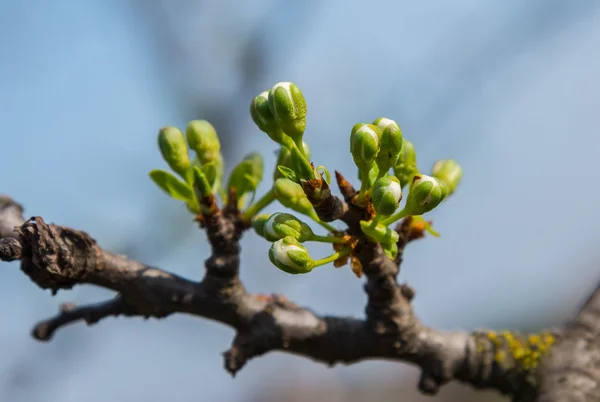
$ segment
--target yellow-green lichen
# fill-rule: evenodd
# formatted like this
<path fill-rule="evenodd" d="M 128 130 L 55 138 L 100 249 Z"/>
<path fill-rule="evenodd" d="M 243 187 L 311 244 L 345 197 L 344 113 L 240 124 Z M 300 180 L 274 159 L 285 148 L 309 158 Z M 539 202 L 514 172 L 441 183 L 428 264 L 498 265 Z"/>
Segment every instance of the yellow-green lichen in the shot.
<path fill-rule="evenodd" d="M 554 337 L 551 333 L 547 332 L 525 336 L 508 331 L 498 332 L 489 331 L 484 333 L 486 338 L 492 343 L 494 352 L 494 361 L 499 364 L 505 367 L 508 365 L 520 370 L 527 372 L 533 371 L 538 365 L 542 357 L 546 355 L 555 341 Z"/>

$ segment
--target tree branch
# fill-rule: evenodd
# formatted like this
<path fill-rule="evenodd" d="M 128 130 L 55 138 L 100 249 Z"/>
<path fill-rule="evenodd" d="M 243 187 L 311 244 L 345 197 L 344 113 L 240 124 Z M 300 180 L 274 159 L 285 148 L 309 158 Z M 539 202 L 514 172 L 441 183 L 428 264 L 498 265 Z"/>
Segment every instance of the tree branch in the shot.
<path fill-rule="evenodd" d="M 600 282 L 593 293 L 584 304 L 573 322 L 566 328 L 563 339 L 555 346 L 548 357 L 540 374 L 541 385 L 538 401 L 543 402 L 567 402 L 600 401 Z"/>
<path fill-rule="evenodd" d="M 540 364 L 550 347 L 561 336 L 555 332 L 527 336 L 511 332 L 441 332 L 423 325 L 413 312 L 411 301 L 415 293 L 408 285 L 396 283 L 401 256 L 393 262 L 386 258 L 380 246 L 360 238 L 354 253 L 361 264 L 367 279 L 365 290 L 368 296 L 365 319 L 346 317 L 320 316 L 308 309 L 300 307 L 282 296 L 252 294 L 247 292 L 238 277 L 240 248 L 239 241 L 246 227 L 236 209 L 213 210 L 211 215 L 199 219 L 207 232 L 213 253 L 206 261 L 206 274 L 201 282 L 195 282 L 104 250 L 86 233 L 57 225 L 47 224 L 39 216 L 23 223 L 20 208 L 3 197 L 4 206 L 0 208 L 0 228 L 6 228 L 18 220 L 20 226 L 7 237 L 0 239 L 0 260 L 21 259 L 21 270 L 43 289 L 67 289 L 79 284 L 94 284 L 114 291 L 118 294 L 114 300 L 85 307 L 64 306 L 60 314 L 35 326 L 33 336 L 40 340 L 49 340 L 58 328 L 80 320 L 92 324 L 105 317 L 120 315 L 162 318 L 174 313 L 184 313 L 217 321 L 234 328 L 237 333 L 230 349 L 224 353 L 225 369 L 234 375 L 251 359 L 271 351 L 285 351 L 331 365 L 339 363 L 349 364 L 368 359 L 396 360 L 417 365 L 422 371 L 419 387 L 425 393 L 434 393 L 447 381 L 458 380 L 479 388 L 491 388 L 512 396 L 517 400 L 532 400 L 537 391 Z M 348 225 L 348 234 L 359 233 L 358 223 L 367 212 L 338 199 L 333 204 L 345 211 L 342 218 Z M 397 229 L 400 235 L 398 249 L 402 252 L 408 242 L 423 235 L 406 218 Z M 577 328 L 596 326 L 599 307 L 591 307 Z M 351 187 L 343 189 L 345 200 L 351 199 Z"/>
<path fill-rule="evenodd" d="M 57 329 L 75 322 L 83 320 L 86 324 L 91 325 L 106 317 L 119 315 L 124 313 L 124 303 L 122 298 L 118 297 L 113 300 L 83 307 L 77 307 L 73 304 L 69 303 L 62 304 L 58 315 L 54 317 L 39 323 L 35 326 L 32 332 L 32 336 L 36 339 L 42 341 L 48 341 L 52 339 L 53 334 Z"/>

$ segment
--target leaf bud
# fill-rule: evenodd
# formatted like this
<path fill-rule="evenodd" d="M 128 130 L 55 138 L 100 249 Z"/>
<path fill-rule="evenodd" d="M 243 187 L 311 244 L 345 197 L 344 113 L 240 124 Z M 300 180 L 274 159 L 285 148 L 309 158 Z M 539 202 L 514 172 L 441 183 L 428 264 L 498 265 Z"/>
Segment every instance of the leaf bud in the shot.
<path fill-rule="evenodd" d="M 273 243 L 269 251 L 269 258 L 274 265 L 285 272 L 292 274 L 303 274 L 311 271 L 315 264 L 313 260 L 310 256 L 306 248 L 294 237 L 288 236 Z"/>
<path fill-rule="evenodd" d="M 350 139 L 350 149 L 356 166 L 362 171 L 368 172 L 371 169 L 379 151 L 381 130 L 378 127 L 371 124 L 359 123 L 353 127 Z"/>
<path fill-rule="evenodd" d="M 380 149 L 376 159 L 376 162 L 379 167 L 380 171 L 387 173 L 391 167 L 395 166 L 400 155 L 402 147 L 403 139 L 402 132 L 398 124 L 394 120 L 383 117 L 375 120 L 373 124 L 381 130 L 380 145 Z"/>
<path fill-rule="evenodd" d="M 294 83 L 288 82 L 279 82 L 274 85 L 269 92 L 268 99 L 268 103 L 272 114 L 281 128 L 297 145 L 301 144 L 306 125 L 307 106 L 303 95 L 301 91 Z"/>
<path fill-rule="evenodd" d="M 311 239 L 314 235 L 312 230 L 309 225 L 308 225 L 289 213 L 278 212 L 271 215 L 265 223 L 263 231 L 265 239 L 271 241 L 275 241 L 283 238 L 289 236 L 293 237 L 301 243 Z"/>
<path fill-rule="evenodd" d="M 284 134 L 273 114 L 269 106 L 269 90 L 262 92 L 253 99 L 250 106 L 250 113 L 254 122 L 260 130 L 264 132 L 276 143 L 282 144 Z"/>
<path fill-rule="evenodd" d="M 182 132 L 178 128 L 170 126 L 162 128 L 159 132 L 158 139 L 158 143 L 162 156 L 171 168 L 174 171 L 187 180 L 190 176 L 189 175 L 190 161 L 188 153 L 188 149 Z"/>
<path fill-rule="evenodd" d="M 212 162 L 218 163 L 218 159 L 220 158 L 220 142 L 216 131 L 212 124 L 205 120 L 194 120 L 189 122 L 186 128 L 186 135 L 189 146 L 194 150 L 197 155 L 198 159 L 201 164 L 206 164 Z"/>
<path fill-rule="evenodd" d="M 265 237 L 264 232 L 264 228 L 265 224 L 269 218 L 270 214 L 258 214 L 260 215 L 256 215 L 252 221 L 252 226 L 254 230 L 259 236 L 264 237 Z"/>
<path fill-rule="evenodd" d="M 433 165 L 432 172 L 432 176 L 438 179 L 447 185 L 448 192 L 448 196 L 452 194 L 456 189 L 461 180 L 462 174 L 462 168 L 456 161 L 452 160 L 440 160 Z"/>
<path fill-rule="evenodd" d="M 419 174 L 414 177 L 404 209 L 406 215 L 421 215 L 432 210 L 441 203 L 447 194 L 447 189 L 446 185 L 436 178 L 427 175 Z"/>
<path fill-rule="evenodd" d="M 402 192 L 400 182 L 395 176 L 386 175 L 377 180 L 374 185 L 372 193 L 371 200 L 377 214 L 378 215 L 385 217 L 392 215 L 399 206 L 402 196 Z"/>
<path fill-rule="evenodd" d="M 402 149 L 399 157 L 394 167 L 394 174 L 400 181 L 403 188 L 411 183 L 413 178 L 418 172 L 415 148 L 412 142 L 404 138 L 402 144 Z"/>

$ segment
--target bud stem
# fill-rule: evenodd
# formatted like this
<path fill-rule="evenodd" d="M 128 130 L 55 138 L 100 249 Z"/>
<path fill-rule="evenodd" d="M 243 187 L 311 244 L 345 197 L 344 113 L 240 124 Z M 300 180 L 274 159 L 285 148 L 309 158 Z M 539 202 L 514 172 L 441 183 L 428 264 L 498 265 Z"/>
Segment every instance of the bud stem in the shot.
<path fill-rule="evenodd" d="M 371 222 L 370 226 L 371 228 L 375 228 L 384 218 L 385 217 L 381 215 L 377 215 L 375 216 L 374 216 Z"/>
<path fill-rule="evenodd" d="M 388 174 L 389 168 L 388 170 L 384 170 L 381 166 L 378 165 L 379 169 L 377 176 L 375 181 L 376 181 L 385 176 Z"/>
<path fill-rule="evenodd" d="M 308 240 L 326 243 L 330 243 L 345 244 L 346 242 L 341 238 L 333 236 L 326 236 L 314 235 Z"/>
<path fill-rule="evenodd" d="M 292 139 L 292 138 L 285 134 L 282 134 L 281 145 L 291 151 L 292 148 L 296 146 L 296 144 Z M 304 146 L 300 147 L 302 155 L 303 153 L 303 147 Z"/>
<path fill-rule="evenodd" d="M 293 142 L 294 140 L 295 145 L 299 150 L 303 157 L 304 156 L 306 159 L 306 154 L 304 149 L 303 140 L 302 138 L 294 138 Z"/>
<path fill-rule="evenodd" d="M 266 193 L 254 203 L 246 209 L 242 215 L 242 219 L 248 223 L 253 217 L 270 204 L 275 200 L 275 195 L 273 189 L 271 189 Z"/>
<path fill-rule="evenodd" d="M 365 202 L 366 194 L 370 186 L 369 170 L 360 170 L 361 178 L 361 185 L 356 203 L 357 203 L 358 206 L 365 206 Z"/>
<path fill-rule="evenodd" d="M 384 225 L 384 226 L 388 226 L 393 223 L 409 215 L 408 214 L 405 210 L 406 209 L 403 209 L 386 218 L 381 220 L 380 223 Z"/>
<path fill-rule="evenodd" d="M 317 260 L 314 261 L 314 266 L 313 268 L 327 264 L 336 261 L 336 260 L 349 254 L 351 250 L 351 248 L 349 247 L 345 247 L 342 251 L 338 252 L 335 253 L 330 256 Z"/>
<path fill-rule="evenodd" d="M 331 232 L 337 232 L 338 230 L 334 227 L 326 222 L 322 221 L 316 214 L 313 209 L 313 213 L 309 215 L 308 216 L 312 219 L 318 224 L 320 225 L 328 231 Z"/>

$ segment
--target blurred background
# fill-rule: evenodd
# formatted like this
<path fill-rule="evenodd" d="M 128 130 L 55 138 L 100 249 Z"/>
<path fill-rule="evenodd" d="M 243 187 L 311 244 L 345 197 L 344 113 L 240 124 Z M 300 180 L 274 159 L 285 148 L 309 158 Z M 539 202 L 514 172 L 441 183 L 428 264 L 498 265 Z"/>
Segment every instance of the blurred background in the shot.
<path fill-rule="evenodd" d="M 145 1 L 141 0 L 39 1 L 0 1 L 0 159 L 0 190 L 26 205 L 26 216 L 40 215 L 49 221 L 88 231 L 103 247 L 194 279 L 201 279 L 208 250 L 206 240 L 182 205 L 162 194 L 147 177 L 148 170 L 165 167 L 156 145 L 157 129 L 167 124 L 182 127 L 191 119 L 210 119 L 220 133 L 228 170 L 248 151 L 262 150 L 268 172 L 274 166 L 276 146 L 252 124 L 248 111 L 250 98 L 279 81 L 293 81 L 301 87 L 308 102 L 307 140 L 315 162 L 356 177 L 347 143 L 352 124 L 385 116 L 397 120 L 418 151 L 419 166 L 425 171 L 438 159 L 455 158 L 466 170 L 460 190 L 431 216 L 443 237 L 416 242 L 406 252 L 401 278 L 416 287 L 415 309 L 425 323 L 443 329 L 512 328 L 531 330 L 560 325 L 571 316 L 598 279 L 599 189 L 593 176 L 600 147 L 600 52 L 600 1 L 543 0 L 488 2 L 469 0 L 446 2 L 400 1 Z M 35 322 L 55 314 L 61 301 L 87 303 L 111 297 L 110 292 L 83 286 L 52 298 L 31 284 L 14 263 L 1 265 L 0 279 L 0 401 L 283 401 L 428 401 L 416 391 L 417 369 L 398 363 L 370 362 L 332 369 L 298 357 L 274 353 L 252 361 L 233 380 L 223 369 L 221 353 L 229 347 L 234 332 L 218 323 L 176 315 L 165 320 L 108 319 L 91 328 L 81 324 L 62 329 L 49 344 L 36 343 L 28 334 Z M 348 269 L 320 269 L 309 275 L 293 278 L 269 265 L 266 242 L 250 234 L 244 239 L 242 277 L 251 292 L 281 293 L 322 313 L 361 316 L 366 302 L 361 283 Z M 449 385 L 434 401 L 501 400 L 494 393 L 478 393 L 460 385 Z"/>

